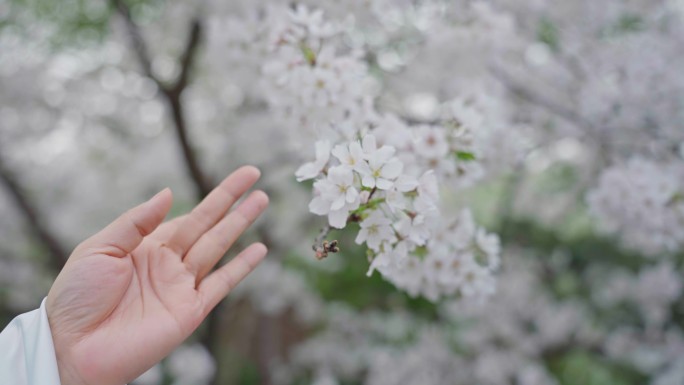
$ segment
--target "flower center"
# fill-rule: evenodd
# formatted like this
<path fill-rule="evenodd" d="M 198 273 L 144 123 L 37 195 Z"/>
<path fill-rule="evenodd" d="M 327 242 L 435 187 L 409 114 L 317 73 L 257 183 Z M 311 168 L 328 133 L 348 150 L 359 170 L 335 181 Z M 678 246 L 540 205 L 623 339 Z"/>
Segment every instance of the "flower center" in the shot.
<path fill-rule="evenodd" d="M 369 235 L 376 235 L 380 232 L 379 231 L 378 225 L 374 224 L 369 227 L 368 230 Z"/>

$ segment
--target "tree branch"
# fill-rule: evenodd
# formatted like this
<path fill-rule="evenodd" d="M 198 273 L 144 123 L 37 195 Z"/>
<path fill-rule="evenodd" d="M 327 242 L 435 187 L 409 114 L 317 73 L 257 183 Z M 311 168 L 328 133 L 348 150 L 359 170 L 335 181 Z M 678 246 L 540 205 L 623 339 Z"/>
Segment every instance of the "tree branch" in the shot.
<path fill-rule="evenodd" d="M 184 157 L 187 170 L 194 184 L 197 201 L 201 201 L 213 189 L 213 182 L 205 175 L 200 166 L 197 158 L 188 138 L 186 121 L 180 98 L 180 94 L 167 94 L 167 102 L 170 108 L 174 124 L 175 131 Z"/>
<path fill-rule="evenodd" d="M 281 342 L 281 332 L 279 326 L 279 320 L 274 316 L 259 313 L 257 321 L 256 348 L 257 360 L 257 364 L 260 374 L 259 385 L 273 385 L 272 367 L 273 361 L 279 354 L 278 350 Z"/>
<path fill-rule="evenodd" d="M 148 53 L 149 51 L 140 31 L 137 25 L 133 19 L 129 7 L 121 0 L 112 0 L 111 2 L 113 6 L 122 17 L 126 25 L 130 40 L 144 74 L 158 84 L 161 82 L 154 75 L 152 69 L 151 60 Z"/>
<path fill-rule="evenodd" d="M 187 85 L 189 77 L 202 36 L 202 25 L 198 18 L 194 18 L 191 22 L 190 31 L 185 48 L 179 59 L 181 69 L 177 78 L 169 86 L 155 76 L 152 69 L 149 51 L 139 27 L 132 18 L 129 7 L 121 0 L 111 0 L 115 8 L 124 20 L 132 45 L 144 74 L 155 82 L 167 103 L 170 110 L 177 137 L 184 157 L 187 170 L 194 184 L 197 199 L 201 201 L 211 190 L 214 183 L 204 174 L 188 137 L 186 120 L 181 101 L 181 96 Z"/>
<path fill-rule="evenodd" d="M 5 186 L 10 195 L 14 199 L 29 225 L 31 230 L 36 238 L 39 239 L 51 255 L 50 264 L 56 272 L 60 271 L 68 259 L 68 255 L 64 250 L 56 238 L 45 225 L 38 211 L 32 203 L 16 178 L 5 166 L 1 157 L 0 160 L 0 180 Z"/>
<path fill-rule="evenodd" d="M 179 94 L 186 88 L 188 81 L 190 71 L 192 67 L 201 38 L 202 34 L 202 27 L 199 19 L 196 18 L 191 21 L 190 31 L 186 46 L 179 60 L 181 65 L 181 71 L 176 81 L 170 90 Z"/>

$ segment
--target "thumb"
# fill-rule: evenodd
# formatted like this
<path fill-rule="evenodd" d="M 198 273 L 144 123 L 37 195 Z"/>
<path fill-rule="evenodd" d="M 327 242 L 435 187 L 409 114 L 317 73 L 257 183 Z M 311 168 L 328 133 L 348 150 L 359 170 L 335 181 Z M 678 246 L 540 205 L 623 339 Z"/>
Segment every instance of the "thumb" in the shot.
<path fill-rule="evenodd" d="M 89 250 L 95 249 L 96 252 L 117 257 L 124 257 L 136 248 L 146 236 L 156 229 L 163 221 L 172 204 L 172 194 L 170 189 L 166 188 L 147 201 L 127 211 L 102 230 L 85 241 L 79 246 Z"/>

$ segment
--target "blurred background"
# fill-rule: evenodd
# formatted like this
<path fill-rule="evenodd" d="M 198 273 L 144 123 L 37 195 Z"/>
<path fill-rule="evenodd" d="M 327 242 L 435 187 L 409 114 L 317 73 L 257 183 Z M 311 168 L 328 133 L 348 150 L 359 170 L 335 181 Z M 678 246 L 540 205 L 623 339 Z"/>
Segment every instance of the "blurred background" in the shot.
<path fill-rule="evenodd" d="M 262 239 L 270 248 L 270 258 L 227 298 L 186 344 L 134 382 L 139 385 L 183 384 L 462 385 L 679 385 L 684 384 L 684 308 L 682 270 L 684 229 L 684 2 L 680 0 L 491 0 L 374 0 L 322 1 L 0 0 L 0 329 L 19 313 L 37 308 L 73 247 L 127 209 L 169 185 L 175 193 L 173 216 L 189 211 L 223 176 L 247 162 L 263 169 L 260 186 L 271 195 L 271 208 L 244 239 Z M 496 274 L 497 292 L 484 301 L 412 297 L 375 274 L 367 278 L 366 252 L 348 229 L 332 232 L 330 238 L 339 239 L 342 251 L 318 262 L 310 248 L 326 221 L 308 211 L 312 184 L 295 182 L 294 171 L 314 155 L 311 122 L 292 116 L 320 117 L 309 110 L 297 110 L 305 102 L 278 90 L 283 81 L 273 46 L 277 32 L 302 24 L 335 28 L 330 44 L 364 65 L 364 79 L 353 81 L 373 109 L 396 116 L 407 127 L 439 123 L 444 109 L 464 105 L 480 114 L 472 133 L 478 156 L 461 156 L 457 181 L 441 194 L 448 213 L 470 209 L 478 224 L 500 237 L 502 263 Z"/>

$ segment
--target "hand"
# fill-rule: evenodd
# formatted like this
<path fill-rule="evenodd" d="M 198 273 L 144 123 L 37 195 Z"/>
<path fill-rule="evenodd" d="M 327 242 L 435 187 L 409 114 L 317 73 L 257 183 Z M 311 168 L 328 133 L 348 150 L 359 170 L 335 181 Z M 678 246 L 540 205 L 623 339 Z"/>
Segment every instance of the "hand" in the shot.
<path fill-rule="evenodd" d="M 46 306 L 54 343 L 62 385 L 122 385 L 131 381 L 165 357 L 195 330 L 207 315 L 266 255 L 266 247 L 259 243 L 251 245 L 225 265 L 211 272 L 216 264 L 241 234 L 262 212 L 268 204 L 268 197 L 261 191 L 252 192 L 237 208 L 226 214 L 233 204 L 256 182 L 260 174 L 256 168 L 247 166 L 239 169 L 229 176 L 187 215 L 161 225 L 172 204 L 172 194 L 167 188 L 144 203 L 128 211 L 104 229 L 77 246 L 49 292 Z"/>

